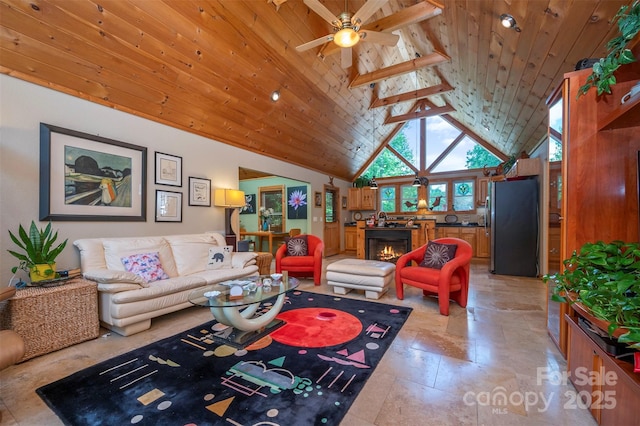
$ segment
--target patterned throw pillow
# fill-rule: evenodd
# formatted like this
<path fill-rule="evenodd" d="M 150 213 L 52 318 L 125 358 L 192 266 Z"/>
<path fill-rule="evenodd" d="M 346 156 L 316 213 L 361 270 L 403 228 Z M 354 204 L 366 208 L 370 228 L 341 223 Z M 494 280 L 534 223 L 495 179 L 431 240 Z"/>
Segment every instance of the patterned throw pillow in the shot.
<path fill-rule="evenodd" d="M 454 258 L 458 246 L 454 244 L 445 244 L 429 241 L 422 261 L 419 266 L 437 269 L 441 269 L 444 265 L 446 263 Z"/>
<path fill-rule="evenodd" d="M 227 269 L 232 267 L 232 257 L 233 246 L 229 245 L 227 246 L 219 247 L 215 247 L 209 248 L 209 254 L 208 258 L 207 269 Z"/>
<path fill-rule="evenodd" d="M 295 237 L 285 237 L 285 242 L 287 249 L 287 256 L 308 256 L 308 242 L 306 236 L 297 236 Z"/>
<path fill-rule="evenodd" d="M 121 258 L 121 260 L 126 270 L 139 276 L 148 283 L 169 278 L 168 274 L 163 269 L 160 261 L 158 252 L 148 253 L 135 254 Z"/>

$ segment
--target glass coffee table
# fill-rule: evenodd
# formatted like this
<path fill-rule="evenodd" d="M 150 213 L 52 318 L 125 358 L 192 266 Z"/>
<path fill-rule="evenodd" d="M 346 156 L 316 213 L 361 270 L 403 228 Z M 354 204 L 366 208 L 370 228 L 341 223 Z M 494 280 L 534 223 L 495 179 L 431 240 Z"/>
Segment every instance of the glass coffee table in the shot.
<path fill-rule="evenodd" d="M 192 304 L 210 308 L 215 320 L 229 327 L 214 334 L 215 338 L 231 345 L 242 348 L 256 341 L 285 324 L 283 321 L 276 318 L 284 304 L 286 293 L 296 288 L 300 282 L 295 278 L 289 278 L 286 272 L 282 274 L 274 274 L 267 276 L 256 276 L 227 281 L 201 288 L 190 293 L 188 299 Z M 260 306 L 271 299 L 275 299 L 270 307 L 266 306 L 258 313 Z"/>

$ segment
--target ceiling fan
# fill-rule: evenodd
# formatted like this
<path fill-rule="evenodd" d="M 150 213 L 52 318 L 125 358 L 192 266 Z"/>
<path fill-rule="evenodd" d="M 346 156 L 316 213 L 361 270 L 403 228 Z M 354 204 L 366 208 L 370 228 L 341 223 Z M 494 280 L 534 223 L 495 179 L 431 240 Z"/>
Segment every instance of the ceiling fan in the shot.
<path fill-rule="evenodd" d="M 395 34 L 364 30 L 360 26 L 389 0 L 368 0 L 358 11 L 353 14 L 347 10 L 347 0 L 345 0 L 345 10 L 338 18 L 330 11 L 318 0 L 303 0 L 308 7 L 333 26 L 334 33 L 319 38 L 296 47 L 297 51 L 302 52 L 332 41 L 337 45 L 341 47 L 341 60 L 342 68 L 349 68 L 352 64 L 352 56 L 351 47 L 355 45 L 361 40 L 391 46 L 397 45 L 399 36 Z"/>

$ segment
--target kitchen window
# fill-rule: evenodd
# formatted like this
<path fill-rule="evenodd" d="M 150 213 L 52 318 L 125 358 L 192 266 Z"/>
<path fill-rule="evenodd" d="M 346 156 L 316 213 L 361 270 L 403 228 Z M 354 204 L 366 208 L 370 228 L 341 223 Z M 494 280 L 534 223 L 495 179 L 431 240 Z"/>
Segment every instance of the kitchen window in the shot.
<path fill-rule="evenodd" d="M 380 210 L 388 213 L 392 213 L 396 211 L 396 186 L 380 186 L 379 190 L 380 198 Z"/>
<path fill-rule="evenodd" d="M 400 187 L 401 192 L 400 205 L 400 212 L 417 212 L 418 194 L 418 188 L 411 185 L 404 185 Z"/>

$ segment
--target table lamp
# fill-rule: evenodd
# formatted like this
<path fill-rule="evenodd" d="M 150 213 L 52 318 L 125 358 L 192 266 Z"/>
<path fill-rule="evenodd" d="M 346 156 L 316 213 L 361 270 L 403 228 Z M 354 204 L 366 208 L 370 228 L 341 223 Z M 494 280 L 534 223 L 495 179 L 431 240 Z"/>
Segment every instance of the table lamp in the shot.
<path fill-rule="evenodd" d="M 245 198 L 244 191 L 232 189 L 216 189 L 215 192 L 214 202 L 216 206 L 225 207 L 225 234 L 228 236 L 232 236 L 234 240 L 234 248 L 237 240 L 237 235 L 233 227 L 233 223 L 232 216 L 237 208 L 245 206 Z"/>
<path fill-rule="evenodd" d="M 423 216 L 424 216 L 427 214 L 428 204 L 427 206 L 427 201 L 424 199 L 419 199 L 417 206 L 418 210 L 418 215 Z"/>

